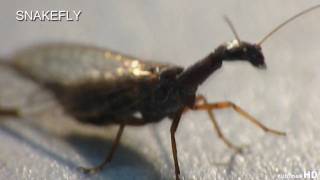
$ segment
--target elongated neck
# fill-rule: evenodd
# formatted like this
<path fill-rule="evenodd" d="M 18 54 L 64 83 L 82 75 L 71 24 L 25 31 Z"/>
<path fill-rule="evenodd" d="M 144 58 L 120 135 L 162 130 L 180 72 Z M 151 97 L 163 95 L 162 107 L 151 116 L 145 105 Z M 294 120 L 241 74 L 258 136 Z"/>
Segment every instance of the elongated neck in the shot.
<path fill-rule="evenodd" d="M 178 77 L 178 81 L 183 85 L 185 85 L 191 88 L 196 88 L 206 80 L 211 74 L 222 66 L 222 62 L 224 53 L 225 52 L 218 48 L 212 53 L 208 55 L 208 56 L 189 67 Z"/>

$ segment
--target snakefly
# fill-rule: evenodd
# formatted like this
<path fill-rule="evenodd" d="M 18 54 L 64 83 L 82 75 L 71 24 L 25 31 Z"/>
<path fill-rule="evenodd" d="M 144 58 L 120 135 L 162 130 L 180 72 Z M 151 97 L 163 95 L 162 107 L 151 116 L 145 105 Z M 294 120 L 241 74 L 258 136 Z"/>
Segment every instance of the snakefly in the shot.
<path fill-rule="evenodd" d="M 222 66 L 223 61 L 247 61 L 254 67 L 260 69 L 266 69 L 264 57 L 261 46 L 269 37 L 285 25 L 300 16 L 320 7 L 320 5 L 316 5 L 297 14 L 279 25 L 257 43 L 250 43 L 241 40 L 235 30 L 230 20 L 225 17 L 226 21 L 235 36 L 235 40 L 220 45 L 211 53 L 191 66 L 186 68 L 174 65 L 156 63 L 151 61 L 144 61 L 139 59 L 103 49 L 73 44 L 55 44 L 33 47 L 20 52 L 10 61 L 6 64 L 22 75 L 30 78 L 51 92 L 67 113 L 80 122 L 101 126 L 115 124 L 120 126 L 111 149 L 103 161 L 98 166 L 87 168 L 79 168 L 86 173 L 95 173 L 102 170 L 112 159 L 119 143 L 125 127 L 130 125 L 137 126 L 158 122 L 166 118 L 172 119 L 171 129 L 170 127 L 172 150 L 176 179 L 180 179 L 180 174 L 175 137 L 175 133 L 179 124 L 181 115 L 190 110 L 207 112 L 219 136 L 227 146 L 239 152 L 240 148 L 232 144 L 222 133 L 214 117 L 213 110 L 231 108 L 241 115 L 250 122 L 256 125 L 263 130 L 278 135 L 286 135 L 283 132 L 271 129 L 262 124 L 239 106 L 229 101 L 213 103 L 207 101 L 205 97 L 197 94 L 198 87 L 214 72 Z M 0 116 L 23 116 L 18 109 L 12 109 L 0 108 Z"/>

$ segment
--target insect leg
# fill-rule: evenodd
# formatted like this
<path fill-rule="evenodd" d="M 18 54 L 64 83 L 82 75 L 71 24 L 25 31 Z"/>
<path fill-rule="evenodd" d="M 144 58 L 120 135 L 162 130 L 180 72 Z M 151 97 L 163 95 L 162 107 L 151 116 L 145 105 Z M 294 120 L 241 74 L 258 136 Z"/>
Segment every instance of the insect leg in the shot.
<path fill-rule="evenodd" d="M 212 103 L 196 104 L 194 108 L 196 110 L 210 110 L 220 109 L 231 108 L 241 115 L 246 119 L 260 128 L 266 132 L 268 132 L 277 135 L 282 135 L 282 136 L 286 135 L 286 133 L 266 127 L 266 126 L 261 123 L 248 113 L 244 110 L 235 104 L 234 103 L 227 101 L 223 101 L 225 102 Z"/>
<path fill-rule="evenodd" d="M 207 112 L 209 117 L 212 122 L 217 133 L 219 138 L 223 140 L 222 141 L 230 148 L 233 149 L 238 152 L 240 152 L 241 151 L 241 147 L 238 147 L 229 141 L 224 135 L 221 130 L 212 110 L 208 109 L 207 108 Z M 196 104 L 200 102 L 198 101 L 202 101 L 203 104 L 206 105 L 208 104 L 206 98 L 204 96 L 200 95 L 198 95 L 196 100 L 197 102 Z"/>
<path fill-rule="evenodd" d="M 177 151 L 176 143 L 175 138 L 175 133 L 178 127 L 181 117 L 183 111 L 184 110 L 180 111 L 174 116 L 173 121 L 171 125 L 170 131 L 171 135 L 171 139 L 172 151 L 174 160 L 175 170 L 176 180 L 179 180 L 180 171 L 178 162 Z"/>
<path fill-rule="evenodd" d="M 89 168 L 80 167 L 80 170 L 85 173 L 89 173 L 91 174 L 96 173 L 102 170 L 112 159 L 120 141 L 121 136 L 123 132 L 125 125 L 123 124 L 121 124 L 117 133 L 115 140 L 113 142 L 111 150 L 105 159 L 102 163 L 95 167 Z"/>
<path fill-rule="evenodd" d="M 0 116 L 4 116 L 19 117 L 20 115 L 18 109 L 13 109 L 12 107 L 12 109 L 0 107 Z"/>

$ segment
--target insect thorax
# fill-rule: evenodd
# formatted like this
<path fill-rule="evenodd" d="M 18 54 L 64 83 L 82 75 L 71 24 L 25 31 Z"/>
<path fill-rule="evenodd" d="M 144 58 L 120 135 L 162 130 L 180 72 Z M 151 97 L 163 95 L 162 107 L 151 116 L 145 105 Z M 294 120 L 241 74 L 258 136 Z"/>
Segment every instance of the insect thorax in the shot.
<path fill-rule="evenodd" d="M 166 77 L 161 79 L 159 84 L 155 88 L 149 97 L 143 103 L 141 110 L 142 115 L 149 121 L 159 121 L 166 117 L 171 117 L 180 110 L 188 106 L 193 106 L 194 102 L 196 89 L 187 89 L 177 81 L 177 74 L 172 77 Z"/>

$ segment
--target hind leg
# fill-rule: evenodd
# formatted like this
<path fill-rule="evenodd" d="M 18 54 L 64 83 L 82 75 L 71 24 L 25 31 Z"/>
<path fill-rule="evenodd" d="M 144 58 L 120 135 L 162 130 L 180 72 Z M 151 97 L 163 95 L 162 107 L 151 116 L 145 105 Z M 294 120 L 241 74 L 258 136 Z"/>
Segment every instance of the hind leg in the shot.
<path fill-rule="evenodd" d="M 110 163 L 115 153 L 120 141 L 122 135 L 124 130 L 125 124 L 121 124 L 117 133 L 115 140 L 113 142 L 112 147 L 105 159 L 101 163 L 96 166 L 87 168 L 83 167 L 79 167 L 79 170 L 83 172 L 83 173 L 92 174 L 96 173 L 102 170 L 104 167 Z"/>
<path fill-rule="evenodd" d="M 5 108 L 0 106 L 0 117 L 3 116 L 17 117 L 21 116 L 18 114 L 20 114 L 18 109 L 10 108 Z"/>

